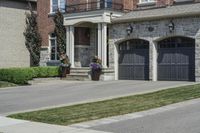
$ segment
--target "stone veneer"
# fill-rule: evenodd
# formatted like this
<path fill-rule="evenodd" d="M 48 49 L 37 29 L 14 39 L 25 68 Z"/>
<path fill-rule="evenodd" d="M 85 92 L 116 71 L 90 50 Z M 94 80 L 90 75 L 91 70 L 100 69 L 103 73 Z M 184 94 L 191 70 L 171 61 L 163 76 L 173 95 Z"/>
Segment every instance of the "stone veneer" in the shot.
<path fill-rule="evenodd" d="M 153 57 L 152 51 L 153 53 L 153 47 L 158 41 L 171 36 L 183 36 L 187 37 L 194 38 L 196 43 L 195 52 L 195 72 L 196 82 L 200 81 L 200 17 L 189 17 L 187 18 L 174 18 L 173 21 L 175 25 L 175 30 L 171 33 L 170 34 L 168 26 L 169 24 L 171 19 L 167 19 L 150 21 L 133 22 L 129 23 L 116 23 L 110 26 L 109 49 L 110 49 L 109 58 L 110 65 L 112 68 L 116 68 L 115 59 L 116 57 L 114 56 L 115 48 L 120 42 L 130 39 L 138 38 L 146 40 L 150 42 L 150 71 L 149 77 L 151 81 L 153 77 L 152 73 L 153 67 L 152 61 Z M 126 30 L 126 29 L 130 23 L 133 27 L 133 33 L 129 36 L 127 35 Z M 152 32 L 148 31 L 148 27 L 153 27 L 154 29 Z M 117 71 L 117 69 L 114 70 Z"/>

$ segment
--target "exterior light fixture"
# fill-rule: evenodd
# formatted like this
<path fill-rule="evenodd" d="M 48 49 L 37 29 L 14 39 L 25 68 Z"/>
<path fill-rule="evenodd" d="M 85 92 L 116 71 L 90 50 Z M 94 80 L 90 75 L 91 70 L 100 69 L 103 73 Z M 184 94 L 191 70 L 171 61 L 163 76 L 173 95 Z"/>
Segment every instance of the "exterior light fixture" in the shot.
<path fill-rule="evenodd" d="M 154 27 L 150 26 L 149 28 L 148 26 L 148 31 L 151 32 L 155 31 L 154 30 Z"/>
<path fill-rule="evenodd" d="M 170 33 L 174 31 L 175 27 L 175 25 L 172 20 L 171 20 L 168 26 Z"/>
<path fill-rule="evenodd" d="M 133 28 L 129 23 L 129 25 L 126 30 L 127 34 L 129 35 L 133 32 Z"/>

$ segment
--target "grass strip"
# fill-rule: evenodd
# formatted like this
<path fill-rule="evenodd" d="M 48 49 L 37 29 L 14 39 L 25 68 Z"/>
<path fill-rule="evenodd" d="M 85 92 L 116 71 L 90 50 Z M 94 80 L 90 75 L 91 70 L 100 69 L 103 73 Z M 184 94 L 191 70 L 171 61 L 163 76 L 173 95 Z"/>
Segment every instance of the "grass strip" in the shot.
<path fill-rule="evenodd" d="M 2 81 L 0 81 L 0 88 L 11 87 L 16 86 L 16 84 Z"/>
<path fill-rule="evenodd" d="M 103 118 L 113 116 L 121 115 L 129 113 L 137 112 L 146 110 L 163 106 L 167 105 L 197 98 L 200 98 L 200 86 L 199 84 L 197 85 L 192 85 L 181 87 L 173 88 L 145 94 L 131 96 L 118 98 L 109 100 L 102 101 L 90 103 L 74 105 L 70 106 L 62 107 L 52 109 L 37 111 L 32 112 L 22 113 L 11 115 L 8 117 L 14 118 L 34 121 L 52 124 L 64 125 L 68 125 L 81 122 Z"/>

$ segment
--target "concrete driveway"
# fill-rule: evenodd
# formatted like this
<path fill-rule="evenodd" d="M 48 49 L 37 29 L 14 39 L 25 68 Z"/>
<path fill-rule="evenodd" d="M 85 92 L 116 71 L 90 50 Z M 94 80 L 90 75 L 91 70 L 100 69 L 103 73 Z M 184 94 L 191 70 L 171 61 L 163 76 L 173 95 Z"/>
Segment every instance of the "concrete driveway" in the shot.
<path fill-rule="evenodd" d="M 107 99 L 118 97 L 149 92 L 168 88 L 172 87 L 185 85 L 194 84 L 193 82 L 166 82 L 162 81 L 158 82 L 144 81 L 101 81 L 97 82 L 87 81 L 82 82 L 80 81 L 69 81 L 53 80 L 48 82 L 30 86 L 24 86 L 16 87 L 12 88 L 0 89 L 0 115 L 7 115 L 12 113 L 21 112 L 40 109 L 46 108 L 57 107 L 61 106 L 74 104 L 79 103 L 89 102 Z"/>

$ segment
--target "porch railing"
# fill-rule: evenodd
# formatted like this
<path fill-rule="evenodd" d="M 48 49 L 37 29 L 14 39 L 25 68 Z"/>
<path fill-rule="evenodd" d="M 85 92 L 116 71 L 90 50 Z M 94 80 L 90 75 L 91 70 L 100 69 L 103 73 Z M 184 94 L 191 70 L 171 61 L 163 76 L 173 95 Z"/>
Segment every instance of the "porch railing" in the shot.
<path fill-rule="evenodd" d="M 101 0 L 99 1 L 93 2 L 83 3 L 68 5 L 66 5 L 66 13 L 74 13 L 83 12 L 92 11 L 105 9 L 110 10 L 124 12 L 125 10 L 123 4 L 114 2 L 111 2 L 111 0 Z"/>

